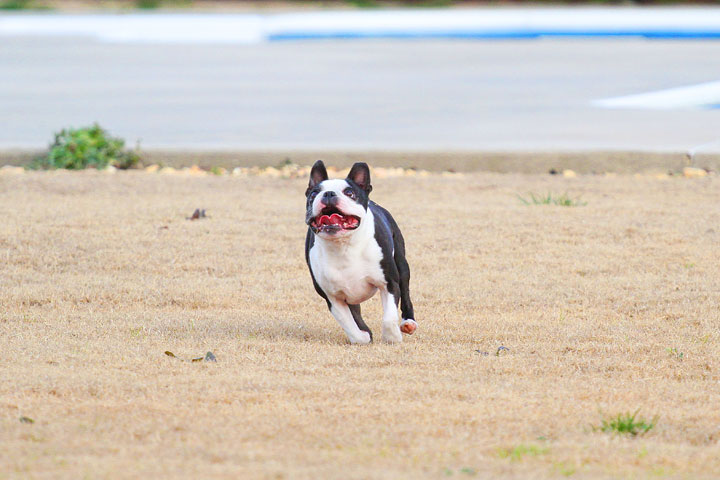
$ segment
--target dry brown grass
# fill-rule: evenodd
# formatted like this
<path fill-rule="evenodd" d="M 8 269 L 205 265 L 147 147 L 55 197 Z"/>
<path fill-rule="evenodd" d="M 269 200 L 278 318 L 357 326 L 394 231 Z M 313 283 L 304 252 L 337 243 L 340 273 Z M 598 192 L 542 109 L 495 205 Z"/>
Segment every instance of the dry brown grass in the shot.
<path fill-rule="evenodd" d="M 36 173 L 0 176 L 0 353 L 0 478 L 325 478 L 329 479 L 468 478 L 717 478 L 720 471 L 720 179 L 583 176 L 576 178 L 487 174 L 376 179 L 373 197 L 393 212 L 406 234 L 419 331 L 400 345 L 350 346 L 311 285 L 303 257 L 303 179 L 164 176 L 142 172 L 107 174 Z M 657 426 L 643 437 L 627 438 L 590 430 L 605 417 L 639 408 L 644 417 L 660 416 Z M 530 191 L 581 194 L 585 207 L 524 206 L 516 196 Z M 213 350 L 218 363 L 189 363 L 164 356 L 165 349 L 187 358 Z M 370 327 L 379 332 L 379 299 L 364 309 Z M 197 207 L 206 208 L 210 218 L 192 222 L 185 219 Z M 506 355 L 493 355 L 500 344 L 510 349 Z M 531 451 L 515 459 L 507 450 Z M 32 417 L 34 424 L 20 423 L 20 416 Z"/>

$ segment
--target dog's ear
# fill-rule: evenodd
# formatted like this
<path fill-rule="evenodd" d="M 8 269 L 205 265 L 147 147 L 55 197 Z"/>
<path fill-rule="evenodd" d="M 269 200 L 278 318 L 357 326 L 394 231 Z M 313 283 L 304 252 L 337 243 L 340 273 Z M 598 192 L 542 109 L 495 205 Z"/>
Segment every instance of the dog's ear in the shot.
<path fill-rule="evenodd" d="M 308 188 L 305 195 L 309 194 L 310 190 L 323 181 L 328 179 L 328 176 L 326 168 L 322 160 L 316 161 L 311 170 L 309 183 Z"/>
<path fill-rule="evenodd" d="M 351 180 L 368 194 L 372 191 L 372 187 L 370 177 L 370 172 L 369 168 L 367 164 L 363 162 L 358 162 L 353 165 L 348 175 L 347 180 Z"/>

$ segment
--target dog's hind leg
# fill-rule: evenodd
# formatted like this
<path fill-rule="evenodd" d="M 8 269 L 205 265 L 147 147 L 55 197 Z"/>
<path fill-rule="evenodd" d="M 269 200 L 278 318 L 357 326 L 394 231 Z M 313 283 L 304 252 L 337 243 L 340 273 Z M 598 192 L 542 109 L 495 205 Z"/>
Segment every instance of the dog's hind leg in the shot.
<path fill-rule="evenodd" d="M 370 335 L 370 339 L 372 340 L 372 332 L 364 321 L 361 315 L 361 310 L 360 305 L 354 305 L 348 304 L 348 306 L 355 322 L 359 329 L 366 332 Z"/>
<path fill-rule="evenodd" d="M 402 315 L 402 321 L 400 325 L 400 330 L 404 333 L 410 335 L 414 333 L 417 328 L 417 324 L 414 318 L 414 311 L 409 291 L 410 271 L 409 265 L 405 257 L 405 249 L 404 240 L 398 228 L 394 233 L 394 258 L 399 275 L 400 302 Z"/>

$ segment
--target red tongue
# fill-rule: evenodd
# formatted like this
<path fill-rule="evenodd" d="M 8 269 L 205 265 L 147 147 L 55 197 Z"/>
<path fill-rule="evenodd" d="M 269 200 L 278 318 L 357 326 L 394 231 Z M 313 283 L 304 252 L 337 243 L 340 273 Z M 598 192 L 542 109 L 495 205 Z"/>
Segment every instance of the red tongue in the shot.
<path fill-rule="evenodd" d="M 332 214 L 329 219 L 329 223 L 331 224 L 338 225 L 342 223 L 342 218 L 340 215 L 336 214 Z"/>

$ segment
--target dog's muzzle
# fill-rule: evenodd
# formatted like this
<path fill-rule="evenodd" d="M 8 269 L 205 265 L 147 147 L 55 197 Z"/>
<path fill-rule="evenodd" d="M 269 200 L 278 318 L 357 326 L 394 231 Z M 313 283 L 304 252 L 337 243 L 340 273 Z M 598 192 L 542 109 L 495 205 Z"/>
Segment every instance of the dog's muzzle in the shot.
<path fill-rule="evenodd" d="M 335 198 L 336 200 L 330 200 L 326 205 L 323 201 L 326 197 L 320 200 L 325 206 L 318 215 L 309 219 L 308 224 L 316 234 L 321 232 L 333 234 L 345 230 L 352 230 L 357 229 L 360 223 L 360 218 L 354 215 L 346 215 L 335 206 L 337 202 L 337 197 L 330 196 L 329 199 Z"/>

